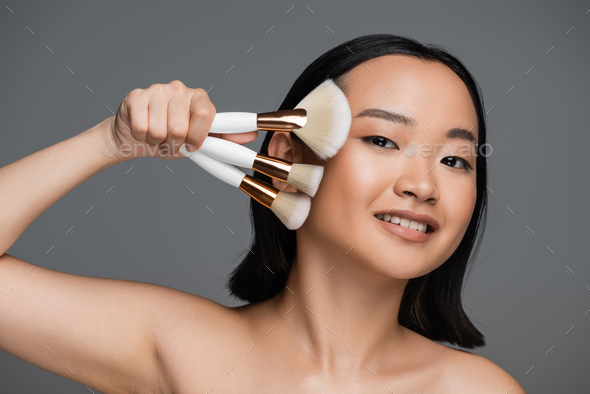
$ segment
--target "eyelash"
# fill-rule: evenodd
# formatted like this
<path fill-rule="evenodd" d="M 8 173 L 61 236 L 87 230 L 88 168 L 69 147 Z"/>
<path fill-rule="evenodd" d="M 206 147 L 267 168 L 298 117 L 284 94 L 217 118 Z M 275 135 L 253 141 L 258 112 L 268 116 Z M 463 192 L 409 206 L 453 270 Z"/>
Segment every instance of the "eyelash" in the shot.
<path fill-rule="evenodd" d="M 395 143 L 387 138 L 380 136 L 370 136 L 366 137 L 363 137 L 362 140 L 366 142 L 368 142 L 376 138 L 380 139 L 380 141 L 385 142 L 390 142 L 397 146 Z M 453 158 L 461 162 L 464 166 L 464 171 L 468 171 L 473 169 L 472 168 L 468 162 L 464 159 L 459 157 L 454 156 L 450 156 L 447 158 Z M 383 148 L 385 148 L 382 146 L 378 146 Z M 455 168 L 457 167 L 453 167 L 451 168 Z"/>

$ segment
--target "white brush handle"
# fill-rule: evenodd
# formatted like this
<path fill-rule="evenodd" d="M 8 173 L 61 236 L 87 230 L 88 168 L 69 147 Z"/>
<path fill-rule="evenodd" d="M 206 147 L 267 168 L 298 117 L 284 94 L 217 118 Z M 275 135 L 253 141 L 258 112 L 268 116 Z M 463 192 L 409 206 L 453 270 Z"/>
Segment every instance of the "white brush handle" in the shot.
<path fill-rule="evenodd" d="M 220 113 L 216 113 L 209 132 L 216 133 L 243 133 L 257 130 L 257 113 L 245 112 L 224 112 Z"/>
<path fill-rule="evenodd" d="M 192 152 L 188 152 L 185 148 L 184 143 L 179 150 L 179 151 L 212 175 L 234 187 L 238 188 L 246 174 L 238 168 L 209 156 L 199 150 Z"/>
<path fill-rule="evenodd" d="M 244 146 L 224 139 L 213 137 L 206 137 L 202 145 L 198 150 L 225 162 L 241 167 L 252 168 L 257 155 L 258 153 Z"/>

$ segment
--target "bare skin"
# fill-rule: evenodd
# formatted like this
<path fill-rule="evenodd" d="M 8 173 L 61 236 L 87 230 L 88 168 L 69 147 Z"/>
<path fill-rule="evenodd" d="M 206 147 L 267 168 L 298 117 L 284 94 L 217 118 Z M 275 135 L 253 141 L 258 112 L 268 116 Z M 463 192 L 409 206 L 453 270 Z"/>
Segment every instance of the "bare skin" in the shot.
<path fill-rule="evenodd" d="M 27 226 L 55 201 L 100 170 L 133 158 L 121 154 L 121 146 L 153 148 L 152 143 L 176 147 L 155 156 L 167 160 L 182 158 L 177 149 L 184 142 L 200 147 L 216 112 L 203 89 L 188 89 L 178 81 L 129 92 L 115 116 L 88 130 L 0 169 L 0 222 L 0 292 L 14 288 L 4 301 L 11 312 L 0 312 L 0 349 L 33 364 L 106 393 L 278 392 L 489 393 L 525 393 L 517 381 L 491 361 L 477 355 L 443 346 L 398 325 L 397 317 L 401 296 L 408 279 L 423 275 L 441 265 L 456 249 L 469 223 L 475 201 L 475 158 L 458 153 L 408 157 L 400 153 L 412 142 L 418 145 L 442 143 L 454 147 L 466 141 L 444 139 L 443 133 L 454 126 L 470 129 L 477 138 L 477 120 L 469 94 L 461 80 L 445 66 L 398 55 L 375 58 L 351 71 L 346 92 L 354 117 L 348 140 L 338 154 L 326 162 L 319 161 L 308 148 L 294 143 L 288 133 L 275 133 L 268 154 L 295 162 L 324 165 L 324 176 L 306 223 L 297 231 L 297 254 L 285 290 L 266 302 L 231 309 L 199 296 L 152 284 L 72 275 L 37 267 L 5 253 Z M 382 228 L 373 214 L 394 207 L 432 215 L 441 226 L 427 242 L 419 243 L 400 238 Z M 394 110 L 416 120 L 412 128 L 375 118 L 354 116 L 367 108 Z M 256 138 L 257 132 L 233 135 L 215 135 L 242 144 Z M 462 168 L 461 162 L 442 159 L 451 155 L 464 158 L 472 165 L 473 173 Z M 391 140 L 385 148 L 366 138 L 377 135 Z M 274 186 L 284 191 L 297 192 L 290 186 L 275 180 Z M 114 155 L 104 155 L 104 146 L 117 147 Z M 25 326 L 36 329 L 33 340 Z M 52 354 L 44 346 L 51 344 Z"/>

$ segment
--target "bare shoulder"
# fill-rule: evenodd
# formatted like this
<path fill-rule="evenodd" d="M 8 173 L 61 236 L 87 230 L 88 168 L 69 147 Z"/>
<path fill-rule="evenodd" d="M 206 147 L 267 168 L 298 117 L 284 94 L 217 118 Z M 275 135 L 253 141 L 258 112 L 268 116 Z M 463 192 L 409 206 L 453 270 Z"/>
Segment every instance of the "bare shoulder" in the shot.
<path fill-rule="evenodd" d="M 221 371 L 226 372 L 226 361 L 232 358 L 233 354 L 249 343 L 249 320 L 236 310 L 204 297 L 165 287 L 157 286 L 151 300 L 154 304 L 153 313 L 154 347 L 163 372 L 164 386 L 171 387 L 173 392 L 197 387 L 204 388 L 209 382 L 210 375 L 220 375 Z"/>
<path fill-rule="evenodd" d="M 185 341 L 189 338 L 196 338 L 202 342 L 213 341 L 217 338 L 235 337 L 241 333 L 247 334 L 248 322 L 235 308 L 231 308 L 204 297 L 174 289 L 158 286 L 159 297 L 154 297 L 156 306 L 153 312 L 159 314 L 154 319 L 154 332 L 156 336 L 156 342 L 160 344 L 162 348 L 176 340 L 181 340 Z"/>
<path fill-rule="evenodd" d="M 466 351 L 450 347 L 434 341 L 410 330 L 406 330 L 406 337 L 412 348 L 412 354 L 415 359 L 415 364 L 422 373 L 420 379 L 426 386 L 428 391 L 461 393 L 466 394 L 476 393 L 480 394 L 526 394 L 521 386 L 514 378 L 495 363 L 479 355 Z"/>
<path fill-rule="evenodd" d="M 464 393 L 503 394 L 526 394 L 521 385 L 508 373 L 492 361 L 482 356 L 466 351 L 447 347 L 444 357 L 447 361 L 444 373 L 445 379 L 445 383 L 456 392 Z"/>

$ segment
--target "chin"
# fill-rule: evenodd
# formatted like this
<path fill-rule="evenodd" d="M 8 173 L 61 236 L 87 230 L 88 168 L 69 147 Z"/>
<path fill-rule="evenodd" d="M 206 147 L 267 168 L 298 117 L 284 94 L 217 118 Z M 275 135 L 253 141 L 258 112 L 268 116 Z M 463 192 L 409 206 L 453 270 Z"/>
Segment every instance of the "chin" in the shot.
<path fill-rule="evenodd" d="M 371 270 L 385 277 L 396 279 L 410 279 L 422 276 L 437 268 L 439 265 L 433 266 L 431 261 L 424 261 L 424 258 L 413 258 L 408 256 L 400 257 L 396 257 L 389 254 L 377 253 L 373 250 L 367 250 L 365 256 L 367 256 L 364 260 L 361 256 L 362 265 Z M 360 254 L 360 249 L 356 254 Z"/>

